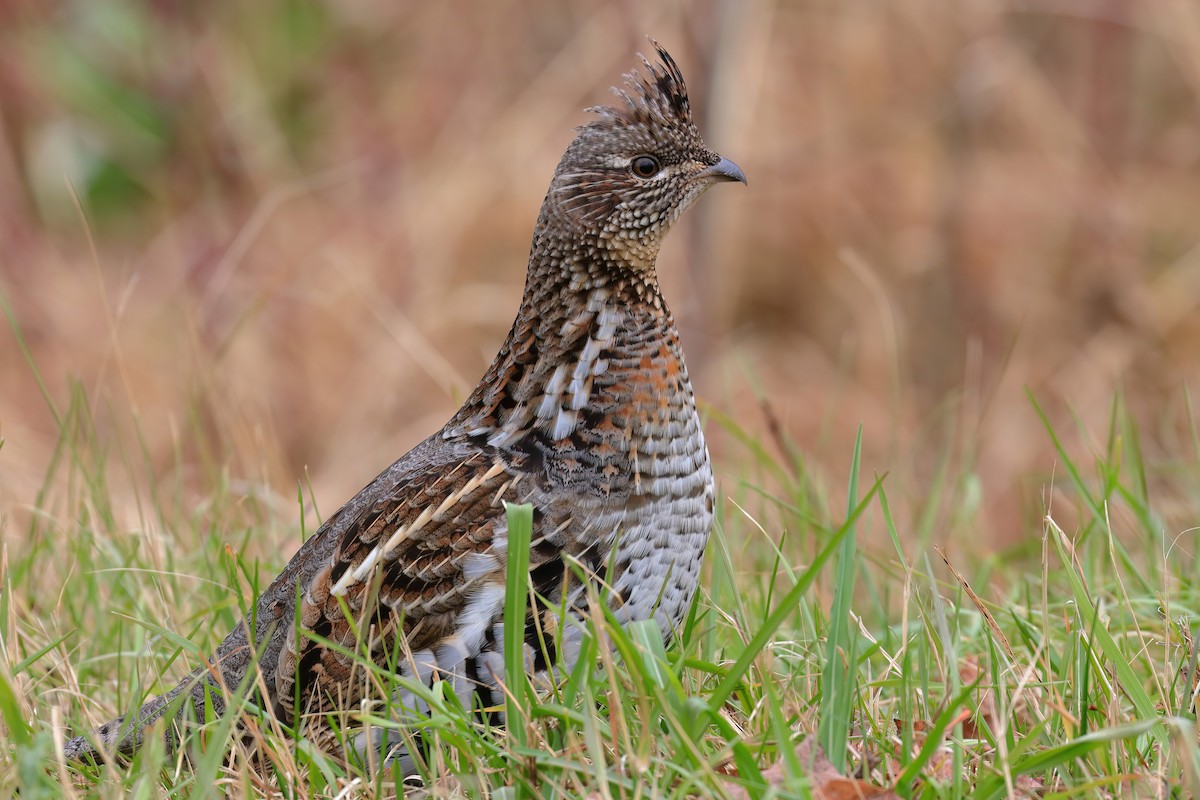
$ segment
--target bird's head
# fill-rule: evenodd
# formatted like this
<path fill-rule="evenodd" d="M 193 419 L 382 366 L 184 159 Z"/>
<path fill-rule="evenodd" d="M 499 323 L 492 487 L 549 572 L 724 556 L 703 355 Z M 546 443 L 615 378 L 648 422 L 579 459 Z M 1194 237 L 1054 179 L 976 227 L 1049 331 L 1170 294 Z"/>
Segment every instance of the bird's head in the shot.
<path fill-rule="evenodd" d="M 672 57 L 654 42 L 661 64 L 653 64 L 643 56 L 644 71 L 626 74 L 624 88 L 612 88 L 620 103 L 588 109 L 599 116 L 580 128 L 556 169 L 547 200 L 549 209 L 578 232 L 594 238 L 621 263 L 639 269 L 652 269 L 664 234 L 679 217 L 709 186 L 721 181 L 747 181 L 739 167 L 708 148 L 692 120 L 684 79 Z"/>

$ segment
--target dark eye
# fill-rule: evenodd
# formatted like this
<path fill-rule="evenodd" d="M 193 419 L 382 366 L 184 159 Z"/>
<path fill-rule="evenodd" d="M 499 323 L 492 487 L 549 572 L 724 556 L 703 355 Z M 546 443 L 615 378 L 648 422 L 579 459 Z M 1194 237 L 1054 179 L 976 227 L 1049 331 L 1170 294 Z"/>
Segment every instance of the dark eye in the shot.
<path fill-rule="evenodd" d="M 658 159 L 649 155 L 641 155 L 632 159 L 630 166 L 633 173 L 637 176 L 643 178 L 651 178 L 659 172 L 660 166 Z"/>

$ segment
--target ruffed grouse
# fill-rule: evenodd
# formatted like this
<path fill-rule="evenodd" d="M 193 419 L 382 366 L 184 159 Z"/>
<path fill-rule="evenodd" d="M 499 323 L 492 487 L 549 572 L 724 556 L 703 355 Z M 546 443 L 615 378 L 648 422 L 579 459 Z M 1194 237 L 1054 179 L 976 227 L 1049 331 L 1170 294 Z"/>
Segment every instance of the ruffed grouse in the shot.
<path fill-rule="evenodd" d="M 256 660 L 268 695 L 263 704 L 289 725 L 300 714 L 313 721 L 330 708 L 355 708 L 366 682 L 343 652 L 357 650 L 355 629 L 372 632 L 370 651 L 382 665 L 402 638 L 405 675 L 428 682 L 436 675 L 450 682 L 469 708 L 476 692 L 482 708 L 500 705 L 507 532 L 503 501 L 531 503 L 535 511 L 530 563 L 533 590 L 570 614 L 584 602 L 580 571 L 605 584 L 618 621 L 654 619 L 666 638 L 691 603 L 713 518 L 713 477 L 674 321 L 659 291 L 654 265 L 664 235 L 685 210 L 714 182 L 746 181 L 740 169 L 705 146 L 692 120 L 684 80 L 673 59 L 656 44 L 661 63 L 627 75 L 615 106 L 592 108 L 598 117 L 580 128 L 556 169 L 536 224 L 522 303 L 507 339 L 479 385 L 446 426 L 402 457 L 335 513 L 300 549 L 257 602 L 253 635 L 241 624 L 224 639 L 212 659 L 168 693 L 145 704 L 134 719 L 119 718 L 65 744 L 68 759 L 131 753 L 141 745 L 145 726 L 172 710 L 176 718 L 165 734 L 172 748 L 185 721 L 205 718 L 206 700 L 218 714 L 224 709 L 222 691 L 239 687 Z M 537 670 L 548 669 L 546 639 L 535 628 L 570 620 L 529 620 L 526 659 Z M 570 635 L 561 632 L 555 662 L 572 661 Z"/>

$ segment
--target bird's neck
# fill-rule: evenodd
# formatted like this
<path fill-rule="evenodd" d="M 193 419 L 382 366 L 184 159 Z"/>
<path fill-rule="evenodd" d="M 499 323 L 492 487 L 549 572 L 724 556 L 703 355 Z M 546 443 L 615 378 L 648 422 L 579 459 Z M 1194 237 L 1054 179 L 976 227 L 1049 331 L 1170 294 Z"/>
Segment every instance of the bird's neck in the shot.
<path fill-rule="evenodd" d="M 468 437 L 476 443 L 505 448 L 532 436 L 548 443 L 561 443 L 583 428 L 604 424 L 609 411 L 634 409 L 634 413 L 616 421 L 632 436 L 637 436 L 639 414 L 654 415 L 664 403 L 693 402 L 674 321 L 660 293 L 654 271 L 620 263 L 602 243 L 581 234 L 549 231 L 540 226 L 534 240 L 521 306 L 507 338 L 479 386 L 447 426 L 447 435 Z"/>

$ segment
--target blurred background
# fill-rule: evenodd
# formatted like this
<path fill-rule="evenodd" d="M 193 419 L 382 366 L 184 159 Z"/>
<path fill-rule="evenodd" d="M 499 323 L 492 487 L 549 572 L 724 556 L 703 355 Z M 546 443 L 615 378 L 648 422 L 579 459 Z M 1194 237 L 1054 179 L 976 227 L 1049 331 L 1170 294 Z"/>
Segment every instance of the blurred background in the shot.
<path fill-rule="evenodd" d="M 448 417 L 481 375 L 505 335 L 519 300 L 532 223 L 561 150 L 653 34 L 681 64 L 706 141 L 745 169 L 750 186 L 719 186 L 685 218 L 659 260 L 663 287 L 679 321 L 725 495 L 762 480 L 751 451 L 759 445 L 841 492 L 859 424 L 864 428 L 864 475 L 883 474 L 902 519 L 933 518 L 932 534 L 1002 547 L 1037 536 L 1057 458 L 1025 390 L 1033 394 L 1075 452 L 1085 455 L 1105 437 L 1117 393 L 1140 424 L 1141 446 L 1162 469 L 1159 507 L 1189 521 L 1173 472 L 1197 462 L 1187 389 L 1200 370 L 1200 5 L 1190 0 L 778 0 L 641 3 L 481 0 L 475 2 L 82 0 L 0 3 L 0 295 L 13 320 L 0 327 L 0 498 L 12 533 L 33 507 L 59 433 L 24 347 L 59 415 L 82 390 L 112 461 L 126 463 L 128 524 L 136 526 L 138 485 L 149 473 L 200 489 L 218 476 L 273 494 L 297 518 L 296 483 L 308 485 L 325 515 Z"/>

